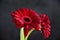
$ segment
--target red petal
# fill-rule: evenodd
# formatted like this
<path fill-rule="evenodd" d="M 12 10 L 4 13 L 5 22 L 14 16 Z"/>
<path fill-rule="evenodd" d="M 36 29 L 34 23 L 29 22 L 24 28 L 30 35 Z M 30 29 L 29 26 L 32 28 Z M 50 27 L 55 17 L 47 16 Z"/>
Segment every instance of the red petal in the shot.
<path fill-rule="evenodd" d="M 15 18 L 13 19 L 21 23 L 22 26 L 24 23 L 21 19 L 13 17 Z"/>
<path fill-rule="evenodd" d="M 51 33 L 47 30 L 43 30 L 42 32 L 45 38 L 48 38 L 50 34 Z"/>
<path fill-rule="evenodd" d="M 20 17 L 23 17 L 24 16 L 22 12 L 19 10 L 16 11 L 18 12 Z"/>
<path fill-rule="evenodd" d="M 35 23 L 40 24 L 41 22 L 41 20 L 32 20 L 32 23 Z"/>
<path fill-rule="evenodd" d="M 29 16 L 29 10 L 26 8 L 21 8 L 20 10 L 24 16 Z"/>
<path fill-rule="evenodd" d="M 29 14 L 32 19 L 33 20 L 40 19 L 39 15 L 34 11 L 30 10 L 29 13 Z"/>
<path fill-rule="evenodd" d="M 36 25 L 36 28 L 34 29 L 39 30 L 41 29 L 39 25 Z"/>
<path fill-rule="evenodd" d="M 32 25 L 29 25 L 29 30 L 30 30 L 34 27 Z"/>
<path fill-rule="evenodd" d="M 21 17 L 19 15 L 14 12 L 10 15 L 13 17 Z"/>
<path fill-rule="evenodd" d="M 50 21 L 46 19 L 47 20 L 42 21 L 46 24 L 50 24 Z"/>
<path fill-rule="evenodd" d="M 19 29 L 22 27 L 20 22 L 19 21 L 15 21 L 16 27 Z"/>
<path fill-rule="evenodd" d="M 50 24 L 50 22 L 48 16 L 47 16 L 44 14 L 40 14 L 41 19 L 43 24 L 45 23 L 46 24 Z"/>
<path fill-rule="evenodd" d="M 50 28 L 52 27 L 48 24 L 44 25 L 44 28 Z"/>
<path fill-rule="evenodd" d="M 32 27 L 36 29 L 34 30 L 40 30 L 40 28 L 39 24 L 35 23 L 31 23 Z"/>
<path fill-rule="evenodd" d="M 21 19 L 21 17 L 24 15 L 18 10 L 17 10 L 11 14 L 13 18 L 14 17 L 17 17 Z"/>
<path fill-rule="evenodd" d="M 27 36 L 28 32 L 28 26 L 27 24 L 24 28 L 24 32 L 25 38 Z"/>

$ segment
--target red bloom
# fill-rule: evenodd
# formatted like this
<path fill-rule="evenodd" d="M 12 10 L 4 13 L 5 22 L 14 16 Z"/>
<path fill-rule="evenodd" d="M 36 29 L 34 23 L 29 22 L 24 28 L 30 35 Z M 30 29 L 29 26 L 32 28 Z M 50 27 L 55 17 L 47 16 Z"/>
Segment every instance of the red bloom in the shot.
<path fill-rule="evenodd" d="M 44 14 L 40 14 L 41 20 L 42 31 L 42 35 L 43 34 L 45 38 L 48 38 L 50 34 L 50 30 L 51 26 L 50 28 L 50 22 L 48 17 Z"/>
<path fill-rule="evenodd" d="M 37 25 L 40 24 L 40 18 L 38 14 L 36 12 L 26 8 L 22 8 L 20 9 L 19 9 L 13 12 L 12 12 L 11 16 L 12 15 L 13 20 L 18 28 L 21 29 L 19 28 L 24 27 L 24 31 L 26 37 L 27 34 L 29 29 L 34 28 L 37 30 L 39 30 L 41 28 Z"/>

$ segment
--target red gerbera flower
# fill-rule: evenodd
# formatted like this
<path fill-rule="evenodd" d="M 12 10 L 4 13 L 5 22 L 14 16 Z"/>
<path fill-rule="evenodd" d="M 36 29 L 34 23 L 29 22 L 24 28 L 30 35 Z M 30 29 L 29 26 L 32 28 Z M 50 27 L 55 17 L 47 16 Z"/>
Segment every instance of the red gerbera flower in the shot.
<path fill-rule="evenodd" d="M 23 8 L 19 9 L 13 12 L 12 12 L 11 16 L 12 15 L 13 20 L 18 28 L 20 29 L 20 28 L 24 27 L 24 31 L 26 37 L 27 34 L 29 29 L 34 28 L 37 30 L 41 29 L 40 28 L 38 25 L 40 24 L 40 17 L 36 12 L 26 8 Z"/>
<path fill-rule="evenodd" d="M 50 27 L 51 29 L 50 25 L 50 21 L 48 17 L 44 14 L 40 14 L 41 22 L 42 29 L 40 30 L 42 30 L 42 34 L 43 34 L 45 38 L 48 38 L 50 34 Z"/>

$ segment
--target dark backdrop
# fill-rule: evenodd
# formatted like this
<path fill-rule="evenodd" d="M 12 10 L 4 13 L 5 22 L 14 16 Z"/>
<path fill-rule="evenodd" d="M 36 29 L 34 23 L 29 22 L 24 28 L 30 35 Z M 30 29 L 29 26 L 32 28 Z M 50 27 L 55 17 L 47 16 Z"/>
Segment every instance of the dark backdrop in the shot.
<path fill-rule="evenodd" d="M 0 0 L 0 40 L 19 40 L 19 31 L 15 26 L 15 25 L 11 20 L 10 12 L 15 10 L 19 8 L 24 8 L 22 7 L 31 9 L 36 10 L 37 13 L 46 13 L 46 16 L 47 14 L 50 19 L 51 23 L 51 34 L 48 39 L 45 39 L 48 40 L 60 40 L 60 0 Z M 29 40 L 45 40 L 44 38 L 39 31 L 34 31 L 30 36 L 28 39 Z"/>

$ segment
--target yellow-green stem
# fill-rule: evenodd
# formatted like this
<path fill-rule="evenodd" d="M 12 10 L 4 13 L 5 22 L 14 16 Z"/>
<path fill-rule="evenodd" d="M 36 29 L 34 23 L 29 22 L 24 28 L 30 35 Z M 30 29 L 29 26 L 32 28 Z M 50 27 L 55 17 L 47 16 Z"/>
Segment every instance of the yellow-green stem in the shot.
<path fill-rule="evenodd" d="M 23 26 L 20 30 L 20 40 L 24 40 L 24 29 Z"/>
<path fill-rule="evenodd" d="M 27 40 L 29 36 L 34 30 L 34 28 L 30 30 L 25 38 L 25 40 Z"/>

